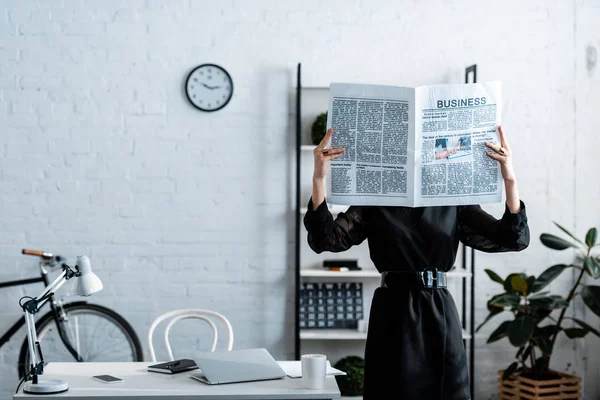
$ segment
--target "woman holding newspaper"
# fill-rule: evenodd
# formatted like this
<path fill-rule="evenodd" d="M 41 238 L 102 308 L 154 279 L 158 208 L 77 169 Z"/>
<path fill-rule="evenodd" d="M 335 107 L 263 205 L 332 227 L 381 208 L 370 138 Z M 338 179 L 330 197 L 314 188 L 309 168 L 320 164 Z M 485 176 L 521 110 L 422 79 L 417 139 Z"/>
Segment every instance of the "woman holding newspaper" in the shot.
<path fill-rule="evenodd" d="M 304 220 L 308 233 L 308 243 L 315 252 L 341 252 L 368 239 L 370 256 L 382 276 L 381 287 L 376 288 L 371 306 L 365 352 L 364 391 L 363 398 L 367 400 L 391 398 L 429 400 L 462 400 L 470 398 L 468 369 L 459 316 L 453 299 L 446 287 L 446 272 L 453 267 L 460 242 L 483 252 L 498 252 L 521 251 L 529 245 L 530 238 L 525 206 L 519 197 L 516 178 L 512 164 L 512 153 L 502 128 L 498 127 L 501 145 L 486 143 L 489 157 L 499 162 L 506 193 L 505 213 L 498 219 L 487 213 L 478 205 L 425 207 L 412 208 L 406 207 L 352 206 L 334 219 L 327 206 L 323 184 L 329 161 L 343 156 L 344 148 L 326 148 L 334 132 L 330 128 L 314 152 L 314 169 L 312 194 Z"/>

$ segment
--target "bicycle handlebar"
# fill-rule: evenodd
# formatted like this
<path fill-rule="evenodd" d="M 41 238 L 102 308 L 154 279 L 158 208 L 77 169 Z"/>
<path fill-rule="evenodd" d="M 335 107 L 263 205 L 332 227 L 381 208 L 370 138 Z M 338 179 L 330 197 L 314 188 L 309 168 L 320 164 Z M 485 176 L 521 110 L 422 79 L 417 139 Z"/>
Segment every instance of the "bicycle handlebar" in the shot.
<path fill-rule="evenodd" d="M 49 252 L 47 252 L 40 250 L 26 249 L 22 249 L 22 253 L 25 255 L 37 256 L 41 257 L 45 259 L 49 259 L 53 258 L 53 254 Z"/>

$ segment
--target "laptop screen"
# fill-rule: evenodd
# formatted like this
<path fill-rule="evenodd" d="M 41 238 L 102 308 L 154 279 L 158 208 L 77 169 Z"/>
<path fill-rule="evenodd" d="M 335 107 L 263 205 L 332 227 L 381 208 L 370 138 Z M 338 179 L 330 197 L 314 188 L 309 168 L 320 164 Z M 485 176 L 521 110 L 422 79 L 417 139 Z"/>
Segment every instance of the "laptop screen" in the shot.
<path fill-rule="evenodd" d="M 213 384 L 222 383 L 230 383 L 283 378 L 287 375 L 270 353 L 264 348 L 252 348 L 248 349 L 226 351 L 206 352 L 195 358 L 196 363 L 209 383 Z M 201 374 L 195 374 L 196 377 Z"/>

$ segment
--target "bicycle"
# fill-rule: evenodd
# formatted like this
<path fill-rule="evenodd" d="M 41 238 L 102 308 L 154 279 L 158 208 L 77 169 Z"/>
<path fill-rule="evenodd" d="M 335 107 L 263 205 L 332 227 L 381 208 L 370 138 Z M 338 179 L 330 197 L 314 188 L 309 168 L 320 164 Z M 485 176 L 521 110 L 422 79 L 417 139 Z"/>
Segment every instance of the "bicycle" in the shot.
<path fill-rule="evenodd" d="M 83 301 L 74 301 L 64 302 L 60 299 L 56 299 L 54 293 L 50 293 L 47 300 L 39 305 L 39 310 L 48 303 L 50 310 L 35 322 L 37 337 L 44 351 L 45 359 L 55 362 L 75 360 L 79 362 L 92 361 L 102 362 L 131 361 L 144 361 L 141 343 L 138 336 L 128 321 L 112 309 Z M 40 257 L 40 277 L 0 282 L 0 288 L 43 282 L 45 287 L 49 285 L 48 270 L 59 266 L 64 269 L 64 257 L 40 250 L 22 249 L 22 254 Z M 20 380 L 27 374 L 31 366 L 28 342 L 26 337 L 21 347 L 18 362 L 18 371 Z M 0 349 L 26 323 L 23 315 L 0 338 Z"/>

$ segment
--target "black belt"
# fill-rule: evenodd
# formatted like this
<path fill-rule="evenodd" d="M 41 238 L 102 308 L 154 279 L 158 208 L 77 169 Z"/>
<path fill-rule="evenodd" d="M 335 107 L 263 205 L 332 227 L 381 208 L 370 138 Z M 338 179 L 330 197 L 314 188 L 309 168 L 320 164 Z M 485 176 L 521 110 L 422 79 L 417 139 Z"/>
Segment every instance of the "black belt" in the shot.
<path fill-rule="evenodd" d="M 440 271 L 435 268 L 429 268 L 418 271 L 385 271 L 381 273 L 381 287 L 390 288 L 405 288 L 409 287 L 428 288 L 434 289 L 447 287 L 446 272 Z"/>

